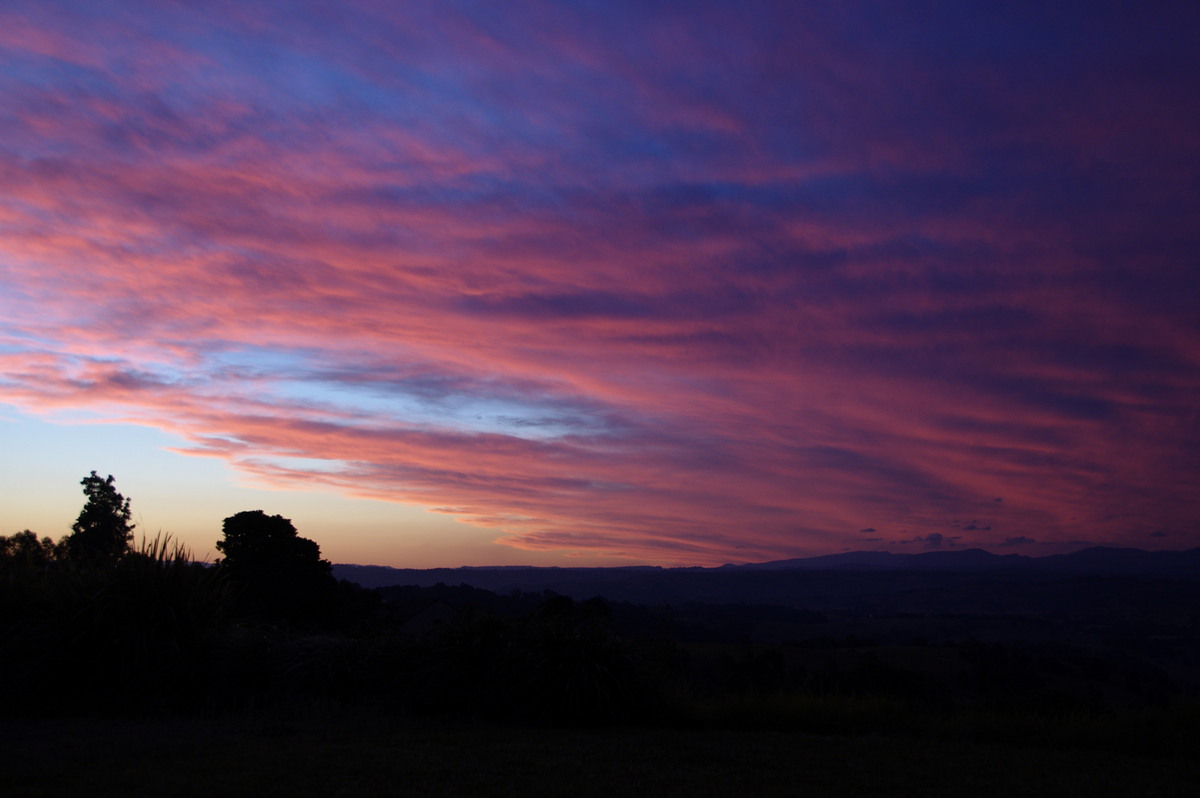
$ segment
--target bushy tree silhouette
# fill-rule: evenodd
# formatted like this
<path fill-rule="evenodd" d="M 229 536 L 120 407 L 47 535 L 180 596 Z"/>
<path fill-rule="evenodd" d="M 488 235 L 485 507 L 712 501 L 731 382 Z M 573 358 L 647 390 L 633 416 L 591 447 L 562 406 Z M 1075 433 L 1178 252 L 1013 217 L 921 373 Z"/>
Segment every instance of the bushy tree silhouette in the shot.
<path fill-rule="evenodd" d="M 113 475 L 102 478 L 93 471 L 81 480 L 87 501 L 72 528 L 73 532 L 65 540 L 66 552 L 70 559 L 110 563 L 115 563 L 129 552 L 134 526 L 130 521 L 131 516 L 130 501 L 115 490 Z"/>
<path fill-rule="evenodd" d="M 318 543 L 300 536 L 291 521 L 278 515 L 269 516 L 260 510 L 241 512 L 226 518 L 223 523 L 224 539 L 215 544 L 224 557 L 218 564 L 241 589 L 244 607 L 252 611 L 293 618 L 309 616 L 320 611 L 337 585 L 330 562 L 321 559 Z"/>
<path fill-rule="evenodd" d="M 0 536 L 0 561 L 10 561 L 24 565 L 38 567 L 43 566 L 54 560 L 59 553 L 59 549 L 49 537 L 40 539 L 30 530 L 24 530 L 11 536 Z"/>

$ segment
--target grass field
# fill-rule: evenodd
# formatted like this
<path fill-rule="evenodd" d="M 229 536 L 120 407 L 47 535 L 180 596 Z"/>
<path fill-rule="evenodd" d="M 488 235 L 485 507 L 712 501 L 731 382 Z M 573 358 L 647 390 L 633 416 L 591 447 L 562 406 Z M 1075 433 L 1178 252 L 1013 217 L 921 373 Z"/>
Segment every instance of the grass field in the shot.
<path fill-rule="evenodd" d="M 390 718 L 360 711 L 311 709 L 195 719 L 6 719 L 0 723 L 0 768 L 5 796 L 298 796 L 580 796 L 923 796 L 1195 796 L 1200 785 L 1200 762 L 1186 756 L 1022 745 L 888 735 L 832 736 L 790 732 L 659 729 L 552 729 Z"/>

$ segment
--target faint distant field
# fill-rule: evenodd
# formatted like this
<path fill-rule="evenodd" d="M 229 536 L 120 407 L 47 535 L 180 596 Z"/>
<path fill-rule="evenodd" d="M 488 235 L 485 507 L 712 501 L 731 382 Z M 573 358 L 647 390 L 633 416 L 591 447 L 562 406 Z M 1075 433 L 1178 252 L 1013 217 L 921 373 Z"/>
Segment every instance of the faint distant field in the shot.
<path fill-rule="evenodd" d="M 68 719 L 6 720 L 0 723 L 0 764 L 6 796 L 295 796 L 299 795 L 512 796 L 735 796 L 1194 796 L 1200 783 L 1200 764 L 1194 758 L 1065 746 L 1039 746 L 1036 740 L 995 742 L 879 734 L 844 736 L 762 731 L 655 729 L 566 730 L 388 718 L 359 712 L 325 710 L 197 719 Z"/>

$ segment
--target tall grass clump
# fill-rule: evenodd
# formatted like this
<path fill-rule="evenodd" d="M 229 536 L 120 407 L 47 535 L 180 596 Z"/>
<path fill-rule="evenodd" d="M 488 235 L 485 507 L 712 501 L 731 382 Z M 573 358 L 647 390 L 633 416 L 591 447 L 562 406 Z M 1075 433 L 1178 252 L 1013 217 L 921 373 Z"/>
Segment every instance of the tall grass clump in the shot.
<path fill-rule="evenodd" d="M 62 558 L 40 563 L 6 560 L 0 567 L 0 589 L 4 608 L 0 617 L 0 677 L 15 688 L 9 708 L 86 710 L 118 707 L 145 708 L 174 705 L 195 694 L 198 680 L 204 680 L 206 652 L 227 618 L 232 595 L 221 572 L 193 560 L 188 549 L 161 532 L 114 561 Z"/>

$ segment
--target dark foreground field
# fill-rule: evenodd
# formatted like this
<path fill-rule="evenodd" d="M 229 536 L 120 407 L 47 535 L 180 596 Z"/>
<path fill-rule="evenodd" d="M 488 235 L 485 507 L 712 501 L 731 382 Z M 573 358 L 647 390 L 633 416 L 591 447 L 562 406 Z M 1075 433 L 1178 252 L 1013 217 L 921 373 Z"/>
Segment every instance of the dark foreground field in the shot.
<path fill-rule="evenodd" d="M 279 568 L 280 555 L 248 575 L 228 564 L 204 567 L 159 539 L 108 560 L 82 557 L 23 532 L 0 561 L 0 796 L 166 795 L 671 796 L 1192 796 L 1200 794 L 1200 586 L 1195 576 L 928 573 L 668 572 L 640 585 L 660 591 L 652 604 L 512 588 L 501 594 L 469 585 L 392 586 L 375 592 L 335 580 L 313 546 L 286 535 L 309 554 L 298 572 Z M 291 524 L 250 512 L 255 524 Z"/>
<path fill-rule="evenodd" d="M 1061 721 L 1051 732 L 1058 739 L 1018 741 L 1030 731 L 973 725 L 956 738 L 882 734 L 826 735 L 783 731 L 691 729 L 552 729 L 458 721 L 402 719 L 330 708 L 196 719 L 6 719 L 0 725 L 5 796 L 295 796 L 299 795 L 404 796 L 674 796 L 1195 796 L 1200 782 L 1200 760 L 1184 752 L 1116 751 L 1102 739 L 1114 730 L 1081 725 L 1078 745 L 1064 737 Z"/>

